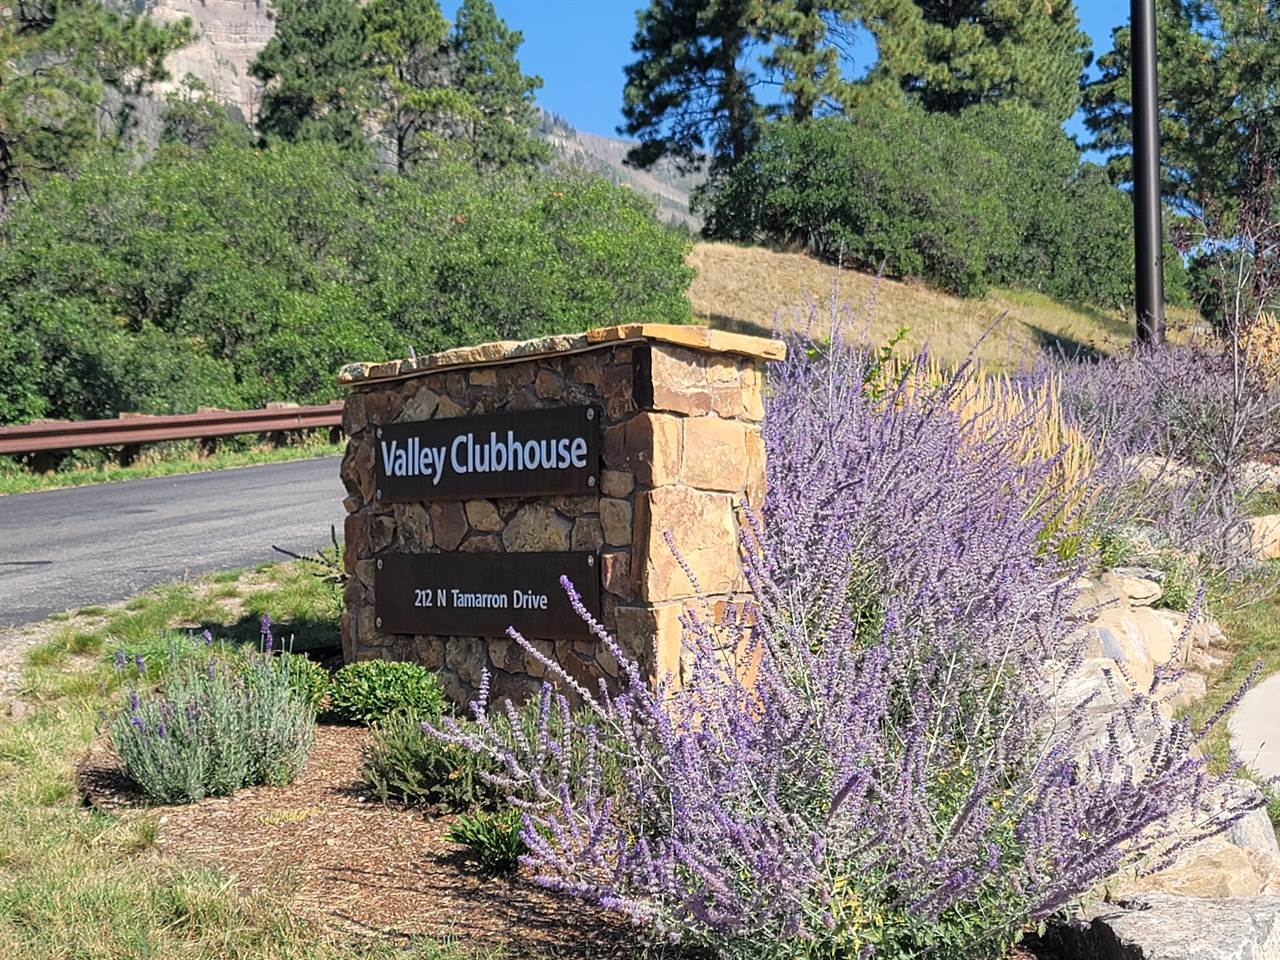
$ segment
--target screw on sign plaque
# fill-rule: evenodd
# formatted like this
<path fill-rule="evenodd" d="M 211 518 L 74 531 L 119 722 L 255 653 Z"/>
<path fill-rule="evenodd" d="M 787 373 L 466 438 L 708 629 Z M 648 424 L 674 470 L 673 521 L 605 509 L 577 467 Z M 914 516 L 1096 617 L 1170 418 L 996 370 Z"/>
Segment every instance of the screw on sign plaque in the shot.
<path fill-rule="evenodd" d="M 377 560 L 375 588 L 377 626 L 386 633 L 423 635 L 502 636 L 511 626 L 530 638 L 554 640 L 591 639 L 590 631 L 572 608 L 559 579 L 565 575 L 573 584 L 588 611 L 599 618 L 599 577 L 595 555 L 587 552 L 476 553 L 472 554 L 391 554 Z"/>
<path fill-rule="evenodd" d="M 381 425 L 375 428 L 375 477 L 378 500 L 396 502 L 587 494 L 595 491 L 600 467 L 599 415 L 594 407 L 575 407 Z"/>

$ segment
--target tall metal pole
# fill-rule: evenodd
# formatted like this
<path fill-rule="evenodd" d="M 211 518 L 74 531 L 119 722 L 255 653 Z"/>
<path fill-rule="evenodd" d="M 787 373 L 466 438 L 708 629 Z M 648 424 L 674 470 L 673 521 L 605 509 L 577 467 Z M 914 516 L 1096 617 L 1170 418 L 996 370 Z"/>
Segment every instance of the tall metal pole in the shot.
<path fill-rule="evenodd" d="M 1155 0 L 1131 0 L 1131 104 L 1133 152 L 1133 190 L 1135 233 L 1135 278 L 1137 333 L 1139 341 L 1148 344 L 1161 344 L 1165 338 L 1164 298 L 1162 268 L 1162 231 L 1161 214 Z"/>

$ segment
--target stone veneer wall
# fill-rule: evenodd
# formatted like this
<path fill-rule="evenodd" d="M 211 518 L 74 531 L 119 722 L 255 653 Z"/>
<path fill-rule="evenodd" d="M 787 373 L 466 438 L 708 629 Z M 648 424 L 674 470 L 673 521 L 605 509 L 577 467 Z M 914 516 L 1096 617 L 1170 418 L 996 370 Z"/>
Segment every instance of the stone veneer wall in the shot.
<path fill-rule="evenodd" d="M 764 362 L 782 355 L 780 343 L 698 328 L 636 325 L 533 341 L 482 345 L 411 360 L 349 365 L 339 379 L 348 389 L 343 422 L 349 441 L 341 472 L 346 489 L 345 564 L 349 580 L 341 633 L 346 661 L 379 657 L 417 661 L 439 672 L 451 698 L 462 703 L 475 692 L 483 669 L 489 669 L 495 694 L 519 699 L 538 688 L 545 668 L 508 638 L 386 634 L 379 631 L 374 613 L 376 559 L 385 552 L 511 552 L 589 550 L 598 556 L 603 624 L 655 675 L 680 673 L 679 614 L 698 593 L 663 537 L 670 532 L 702 593 L 716 604 L 744 598 L 738 543 L 741 504 L 760 504 L 764 491 L 764 450 L 760 430 Z M 375 432 L 380 424 L 588 404 L 600 409 L 603 462 L 598 495 L 387 504 L 376 499 L 374 487 Z M 532 639 L 543 653 L 553 657 L 581 682 L 619 676 L 618 664 L 601 643 Z"/>

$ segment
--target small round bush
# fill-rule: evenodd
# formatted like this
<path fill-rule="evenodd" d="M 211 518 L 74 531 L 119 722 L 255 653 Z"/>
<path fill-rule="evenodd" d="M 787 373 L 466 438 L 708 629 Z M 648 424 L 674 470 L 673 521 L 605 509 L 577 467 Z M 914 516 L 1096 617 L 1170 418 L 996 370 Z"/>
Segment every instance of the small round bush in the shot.
<path fill-rule="evenodd" d="M 519 858 L 528 852 L 523 836 L 523 818 L 519 810 L 509 807 L 496 811 L 484 811 L 459 816 L 446 835 L 446 839 L 466 847 L 470 855 L 483 870 L 498 873 L 510 873 L 519 866 Z"/>
<path fill-rule="evenodd" d="M 424 718 L 438 717 L 445 709 L 445 699 L 442 687 L 433 673 L 420 665 L 399 661 L 369 660 L 346 665 L 333 676 L 329 686 L 329 704 L 334 711 L 348 718 L 366 723 L 379 722 L 398 712 Z"/>
<path fill-rule="evenodd" d="M 321 665 L 301 654 L 283 653 L 278 656 L 298 697 L 314 711 L 318 711 L 328 689 L 329 683 L 329 674 Z"/>
<path fill-rule="evenodd" d="M 111 722 L 110 734 L 126 773 L 155 803 L 184 803 L 227 794 L 249 784 L 283 785 L 292 782 L 304 764 L 314 739 L 314 711 L 298 693 L 283 660 L 254 653 L 243 661 L 189 657 L 174 660 L 157 692 L 128 691 L 124 707 Z"/>
<path fill-rule="evenodd" d="M 401 711 L 374 725 L 372 735 L 362 752 L 362 776 L 382 802 L 424 807 L 452 813 L 466 812 L 479 808 L 494 808 L 502 801 L 504 791 L 485 778 L 484 774 L 500 774 L 503 770 L 497 761 L 459 745 L 443 741 L 424 732 L 419 718 Z"/>

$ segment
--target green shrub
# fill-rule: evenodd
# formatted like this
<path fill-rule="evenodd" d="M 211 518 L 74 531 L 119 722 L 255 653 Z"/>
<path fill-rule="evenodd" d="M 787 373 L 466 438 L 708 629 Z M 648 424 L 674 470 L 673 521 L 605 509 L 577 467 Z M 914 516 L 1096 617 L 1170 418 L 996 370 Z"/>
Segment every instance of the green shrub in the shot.
<path fill-rule="evenodd" d="M 1131 531 L 1121 526 L 1107 525 L 1101 529 L 1098 539 L 1099 563 L 1103 569 L 1110 569 L 1128 564 L 1132 562 L 1139 548 L 1135 538 Z"/>
<path fill-rule="evenodd" d="M 929 113 L 906 103 L 892 105 L 869 101 L 845 116 L 798 125 L 782 121 L 769 125 L 755 150 L 699 199 L 707 214 L 707 233 L 716 238 L 800 245 L 824 258 L 918 278 L 961 295 L 979 294 L 991 283 L 1028 287 L 1069 300 L 1113 304 L 1129 299 L 1132 218 L 1129 197 L 1109 183 L 1100 167 L 1081 163 L 1078 150 L 1060 128 L 1037 114 L 1011 105 L 973 107 L 958 115 Z"/>
<path fill-rule="evenodd" d="M 282 652 L 279 657 L 294 689 L 296 696 L 310 707 L 314 713 L 319 710 L 327 692 L 329 684 L 329 674 L 321 665 L 300 654 Z"/>
<path fill-rule="evenodd" d="M 412 177 L 388 176 L 351 154 L 317 144 L 283 144 L 261 150 L 223 141 L 199 152 L 164 148 L 140 168 L 132 159 L 104 157 L 88 162 L 76 178 L 53 177 L 32 197 L 13 204 L 0 228 L 0 385 L 0 423 L 35 416 L 78 418 L 110 416 L 122 411 L 183 412 L 205 405 L 247 407 L 274 400 L 317 402 L 336 397 L 335 372 L 345 362 L 509 337 L 529 337 L 630 320 L 689 322 L 687 237 L 656 222 L 650 202 L 594 176 L 498 173 L 482 176 L 469 167 L 439 163 Z"/>
<path fill-rule="evenodd" d="M 500 773 L 498 764 L 458 745 L 445 743 L 423 732 L 421 718 L 405 713 L 394 713 L 375 725 L 362 754 L 362 776 L 383 803 L 393 802 L 408 805 L 420 805 L 452 813 L 495 807 L 503 800 L 503 792 L 483 778 L 482 773 Z"/>
<path fill-rule="evenodd" d="M 1200 589 L 1201 579 L 1198 575 L 1195 566 L 1189 561 L 1181 557 L 1162 555 L 1155 565 L 1165 573 L 1161 585 L 1162 593 L 1154 605 L 1158 607 L 1187 612 L 1195 601 Z"/>
<path fill-rule="evenodd" d="M 434 674 L 420 665 L 401 661 L 369 660 L 346 665 L 336 672 L 329 683 L 329 701 L 331 708 L 347 718 L 367 723 L 382 721 L 396 713 L 402 712 L 421 718 L 437 718 L 445 708 L 445 699 L 442 687 Z"/>
<path fill-rule="evenodd" d="M 299 694 L 290 668 L 283 659 L 253 654 L 241 662 L 191 657 L 177 659 L 167 671 L 157 693 L 128 692 L 124 708 L 111 720 L 110 735 L 126 772 L 152 801 L 163 803 L 193 802 L 208 796 L 226 795 L 247 784 L 283 785 L 292 781 L 305 763 L 314 737 L 314 712 Z"/>
<path fill-rule="evenodd" d="M 520 783 L 497 787 L 491 778 L 507 773 L 497 756 L 477 753 L 423 731 L 421 719 L 402 712 L 389 715 L 375 726 L 363 753 L 363 778 L 383 802 L 420 805 L 453 813 L 479 809 L 497 809 L 512 793 L 529 802 L 534 799 Z M 540 698 L 531 698 L 518 708 L 514 728 L 505 712 L 496 712 L 489 717 L 496 740 L 508 751 L 524 752 L 518 743 L 537 743 L 542 712 Z M 586 777 L 588 764 L 582 743 L 576 743 L 565 759 L 575 781 Z M 557 738 L 563 737 L 563 718 L 553 710 L 547 717 L 547 735 Z M 608 782 L 617 775 L 616 765 L 610 757 L 599 758 L 599 774 Z M 455 722 L 463 735 L 474 736 L 480 732 L 474 721 L 460 719 Z M 562 757 L 548 754 L 545 762 L 559 766 Z"/>
<path fill-rule="evenodd" d="M 461 814 L 446 835 L 446 839 L 466 847 L 474 860 L 485 870 L 501 873 L 514 871 L 518 867 L 520 856 L 527 852 L 527 847 L 522 838 L 522 814 L 510 806 L 497 811 L 481 811 L 474 814 Z"/>

